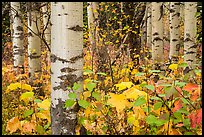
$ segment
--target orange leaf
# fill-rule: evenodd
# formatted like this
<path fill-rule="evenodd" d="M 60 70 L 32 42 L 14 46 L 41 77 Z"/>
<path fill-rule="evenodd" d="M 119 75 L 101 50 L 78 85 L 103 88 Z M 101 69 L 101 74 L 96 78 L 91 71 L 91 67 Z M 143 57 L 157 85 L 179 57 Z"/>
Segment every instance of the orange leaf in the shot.
<path fill-rule="evenodd" d="M 22 131 L 26 133 L 27 132 L 32 133 L 33 130 L 35 130 L 35 124 L 34 123 L 26 122 L 23 126 Z"/>
<path fill-rule="evenodd" d="M 181 107 L 182 109 L 182 102 L 180 98 L 178 101 L 177 99 L 174 103 L 174 107 L 175 106 L 172 111 L 174 112 L 180 109 Z"/>
<path fill-rule="evenodd" d="M 198 89 L 198 85 L 197 84 L 189 83 L 187 84 L 185 84 L 187 85 L 183 87 L 183 90 L 185 90 L 191 93 L 193 92 L 191 91 Z"/>
<path fill-rule="evenodd" d="M 16 132 L 21 126 L 20 122 L 18 118 L 19 117 L 13 117 L 13 118 L 9 120 L 7 124 L 6 131 L 10 131 L 10 133 Z"/>

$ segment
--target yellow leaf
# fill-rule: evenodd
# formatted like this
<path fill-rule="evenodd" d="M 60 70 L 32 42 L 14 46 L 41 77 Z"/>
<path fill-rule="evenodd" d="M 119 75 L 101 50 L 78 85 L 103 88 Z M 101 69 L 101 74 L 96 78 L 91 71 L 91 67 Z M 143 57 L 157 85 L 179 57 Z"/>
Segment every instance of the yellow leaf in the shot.
<path fill-rule="evenodd" d="M 26 84 L 23 84 L 22 87 L 22 89 L 29 90 L 27 91 L 32 91 L 33 89 L 30 85 Z"/>
<path fill-rule="evenodd" d="M 6 91 L 7 93 L 13 90 L 16 90 L 17 88 L 21 88 L 21 83 L 17 83 L 19 82 L 15 83 L 12 83 L 8 86 Z"/>
<path fill-rule="evenodd" d="M 168 67 L 170 68 L 168 69 L 175 70 L 178 68 L 178 64 L 172 64 Z"/>
<path fill-rule="evenodd" d="M 13 117 L 13 118 L 9 120 L 7 124 L 6 131 L 10 131 L 10 133 L 16 132 L 21 126 L 21 124 L 18 118 L 19 117 Z"/>
<path fill-rule="evenodd" d="M 44 109 L 45 110 L 49 110 L 50 108 L 51 100 L 50 99 L 46 99 L 44 100 L 40 103 L 36 104 L 39 105 L 37 106 Z"/>
<path fill-rule="evenodd" d="M 111 98 L 109 100 L 108 98 L 108 103 L 112 105 L 114 108 L 115 106 L 118 113 L 122 111 L 125 107 L 129 105 L 129 103 L 126 99 L 125 95 L 121 94 L 117 95 L 119 94 L 109 93 L 109 94 Z"/>
<path fill-rule="evenodd" d="M 139 86 L 138 88 L 138 85 L 135 86 L 126 90 L 121 94 L 124 94 L 125 95 L 127 99 L 136 99 L 140 96 L 144 96 L 147 100 L 147 93 L 143 91 L 138 90 Z"/>
<path fill-rule="evenodd" d="M 36 113 L 36 116 L 41 119 L 47 119 L 49 123 L 50 122 L 51 122 L 50 116 L 50 112 L 47 110 L 45 111 Z"/>
<path fill-rule="evenodd" d="M 83 92 L 80 96 L 80 98 L 85 100 L 89 97 L 91 96 L 91 91 L 85 91 L 87 92 Z"/>
<path fill-rule="evenodd" d="M 121 82 L 120 84 L 116 84 L 114 85 L 118 88 L 119 92 L 121 90 L 125 90 L 123 89 L 129 88 L 133 85 L 135 85 L 131 82 Z"/>

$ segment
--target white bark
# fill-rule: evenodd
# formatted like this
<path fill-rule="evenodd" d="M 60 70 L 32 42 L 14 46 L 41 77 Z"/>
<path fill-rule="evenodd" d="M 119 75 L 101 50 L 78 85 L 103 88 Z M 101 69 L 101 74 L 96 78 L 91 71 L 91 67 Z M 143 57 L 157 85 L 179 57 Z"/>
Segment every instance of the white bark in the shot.
<path fill-rule="evenodd" d="M 195 68 L 196 58 L 196 46 L 197 48 L 196 41 L 196 37 L 197 29 L 196 22 L 197 24 L 196 18 L 197 6 L 197 2 L 185 2 L 184 16 L 184 60 L 191 68 Z"/>
<path fill-rule="evenodd" d="M 43 27 L 45 31 L 44 32 L 44 37 L 46 41 L 50 48 L 51 36 L 51 32 L 50 19 L 48 18 L 49 16 L 50 8 L 49 10 L 47 3 L 46 5 L 42 7 L 43 17 L 43 26 L 45 27 Z M 47 50 L 47 57 L 48 65 L 50 65 L 50 52 L 51 51 Z"/>
<path fill-rule="evenodd" d="M 64 103 L 68 98 L 68 93 L 73 92 L 77 93 L 79 99 L 79 94 L 83 89 L 82 81 L 83 59 L 82 53 L 83 49 L 83 2 L 72 2 L 68 3 L 64 2 L 51 2 L 51 24 L 52 22 L 51 31 L 51 92 L 52 104 L 51 108 L 52 126 L 52 134 L 71 134 L 75 134 L 75 128 L 77 120 L 76 116 L 77 112 L 77 106 L 70 108 L 64 109 Z M 67 87 L 72 87 L 75 82 L 76 82 L 82 85 L 77 91 L 68 90 Z"/>
<path fill-rule="evenodd" d="M 180 2 L 171 2 L 170 5 L 170 48 L 169 59 L 170 59 L 175 62 L 178 60 L 178 56 L 180 44 Z"/>
<path fill-rule="evenodd" d="M 162 63 L 164 60 L 163 43 L 163 23 L 161 14 L 163 14 L 159 11 L 161 11 L 162 2 L 152 2 L 152 55 L 153 63 L 155 64 Z"/>
<path fill-rule="evenodd" d="M 22 68 L 23 70 L 24 66 L 24 44 L 23 46 L 24 42 L 22 41 L 24 41 L 23 24 L 19 16 L 21 15 L 20 8 L 20 2 L 11 2 L 11 15 L 12 15 L 11 19 L 13 24 L 12 27 L 13 25 L 13 30 L 11 30 L 12 34 L 13 49 L 14 63 L 14 69 L 17 68 Z"/>
<path fill-rule="evenodd" d="M 36 74 L 40 74 L 37 76 L 40 76 L 41 68 L 41 59 L 40 61 L 41 55 L 41 42 L 40 38 L 35 34 L 39 34 L 40 26 L 40 15 L 39 11 L 35 10 L 30 10 L 32 11 L 28 12 L 28 28 L 29 26 L 28 33 L 28 60 L 29 68 L 30 82 L 33 82 L 34 79 Z"/>

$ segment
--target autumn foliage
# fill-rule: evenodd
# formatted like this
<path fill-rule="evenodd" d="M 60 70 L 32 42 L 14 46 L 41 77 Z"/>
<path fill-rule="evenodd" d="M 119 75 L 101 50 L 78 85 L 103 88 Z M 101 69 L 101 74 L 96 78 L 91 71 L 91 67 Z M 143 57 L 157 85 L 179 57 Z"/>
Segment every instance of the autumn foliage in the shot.
<path fill-rule="evenodd" d="M 84 68 L 83 72 L 84 78 L 83 82 L 84 90 L 80 95 L 80 99 L 78 101 L 76 93 L 69 93 L 69 98 L 62 107 L 69 108 L 78 103 L 80 107 L 78 114 L 78 124 L 76 128 L 76 134 L 80 135 L 80 129 L 83 127 L 88 135 L 178 135 L 202 135 L 202 91 L 201 82 L 202 76 L 201 71 L 201 67 L 197 66 L 196 69 L 186 71 L 187 64 L 183 62 L 183 57 L 179 56 L 178 63 L 172 63 L 164 62 L 165 66 L 164 70 L 156 69 L 152 69 L 152 63 L 151 59 L 145 59 L 146 65 L 142 59 L 136 67 L 126 52 L 122 53 L 114 65 L 104 64 L 105 68 L 103 72 L 98 69 L 100 57 L 93 57 L 93 51 L 90 43 L 88 39 L 88 33 L 87 26 L 85 23 L 84 28 Z M 2 76 L 2 133 L 8 135 L 29 135 L 27 134 L 44 135 L 51 134 L 51 129 L 50 106 L 51 102 L 50 91 L 50 66 L 47 65 L 47 50 L 44 46 L 42 53 L 42 76 L 36 79 L 33 85 L 29 85 L 28 66 L 28 61 L 25 59 L 25 74 L 17 74 L 14 72 L 10 53 L 12 49 L 11 43 L 6 43 L 3 51 Z M 112 35 L 103 32 L 102 38 L 105 42 L 104 46 L 108 49 L 107 56 L 114 60 L 117 53 L 117 46 L 119 42 L 109 42 L 116 37 L 122 38 L 124 35 L 118 30 L 110 30 Z M 78 83 L 74 83 L 73 87 L 66 88 L 76 90 L 81 86 Z M 109 7 L 105 6 L 102 10 L 115 7 L 110 4 Z M 127 27 L 123 27 L 123 31 L 129 31 Z M 136 56 L 142 58 L 143 52 Z M 118 13 L 114 9 L 112 15 Z M 168 56 L 164 54 L 164 58 L 167 60 Z M 111 19 L 112 20 L 118 16 L 113 16 Z M 146 53 L 151 51 L 147 50 Z M 106 24 L 109 26 L 112 24 Z"/>

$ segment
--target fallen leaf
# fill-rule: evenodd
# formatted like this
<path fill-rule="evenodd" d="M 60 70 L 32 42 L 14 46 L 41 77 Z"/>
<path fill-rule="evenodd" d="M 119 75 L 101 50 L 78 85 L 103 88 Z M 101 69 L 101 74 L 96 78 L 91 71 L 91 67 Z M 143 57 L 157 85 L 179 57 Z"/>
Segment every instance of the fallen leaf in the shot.
<path fill-rule="evenodd" d="M 13 117 L 13 118 L 9 120 L 7 124 L 6 131 L 10 131 L 10 133 L 14 133 L 15 132 L 20 128 L 21 128 L 21 124 L 18 118 L 19 117 Z"/>

